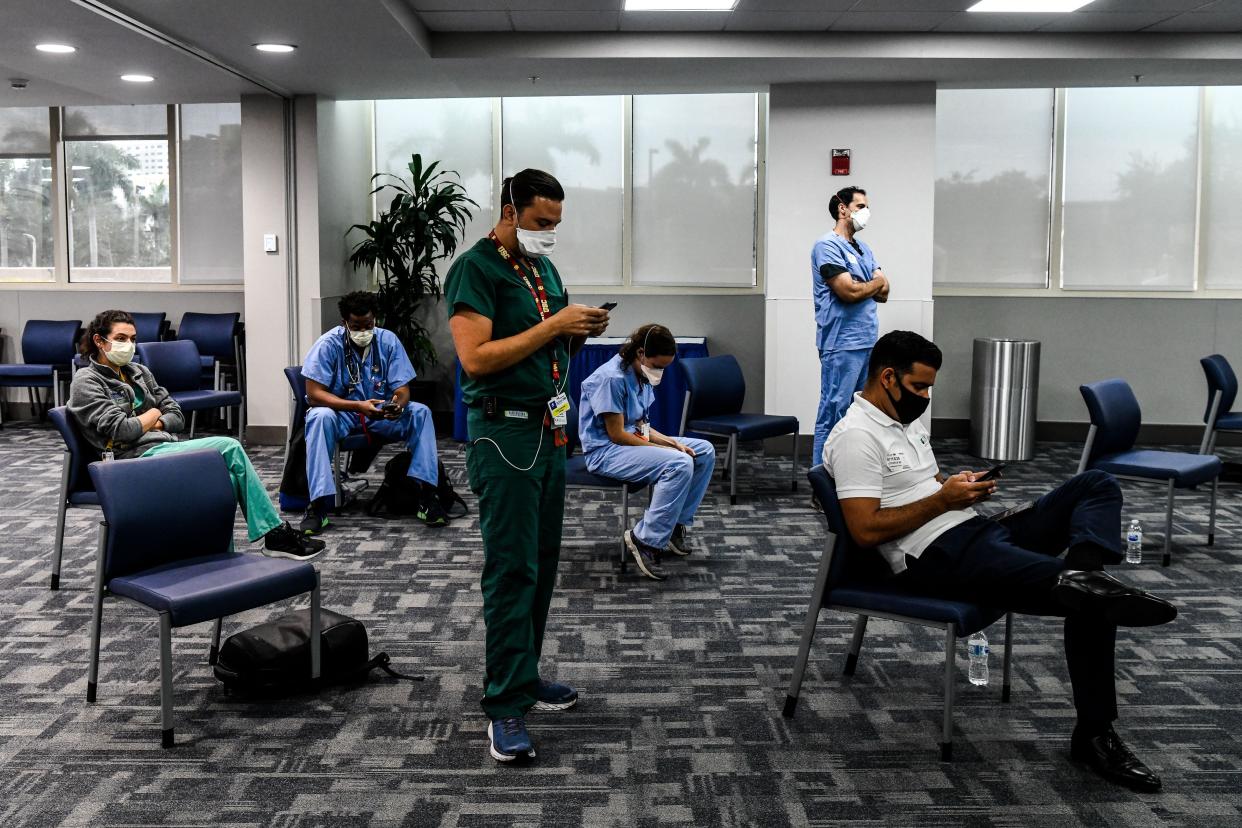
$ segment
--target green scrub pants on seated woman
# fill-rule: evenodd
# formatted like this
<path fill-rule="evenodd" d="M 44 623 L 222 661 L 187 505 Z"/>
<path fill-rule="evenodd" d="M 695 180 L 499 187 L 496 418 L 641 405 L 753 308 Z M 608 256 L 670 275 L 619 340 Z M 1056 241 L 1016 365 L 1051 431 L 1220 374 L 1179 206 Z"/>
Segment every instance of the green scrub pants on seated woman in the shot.
<path fill-rule="evenodd" d="M 207 437 L 184 441 L 161 443 L 144 452 L 141 457 L 149 457 L 180 452 L 210 449 L 218 451 L 225 459 L 232 482 L 236 500 L 246 518 L 249 541 L 254 542 L 281 525 L 282 521 L 258 475 L 241 445 L 237 440 L 227 437 Z"/>
<path fill-rule="evenodd" d="M 478 497 L 485 560 L 481 582 L 487 635 L 485 690 L 482 706 L 489 718 L 522 717 L 535 705 L 544 632 L 555 583 L 562 535 L 565 488 L 565 448 L 554 444 L 553 432 L 539 421 L 537 412 L 502 412 L 493 420 L 485 419 L 480 409 L 472 408 L 467 419 L 471 441 L 466 453 L 470 488 Z M 524 414 L 527 420 L 507 415 Z"/>

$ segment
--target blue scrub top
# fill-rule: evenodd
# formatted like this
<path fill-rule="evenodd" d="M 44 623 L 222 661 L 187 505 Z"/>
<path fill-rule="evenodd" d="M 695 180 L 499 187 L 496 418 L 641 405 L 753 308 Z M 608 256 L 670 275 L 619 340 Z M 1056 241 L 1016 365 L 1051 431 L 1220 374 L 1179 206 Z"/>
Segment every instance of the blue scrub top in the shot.
<path fill-rule="evenodd" d="M 355 347 L 348 343 L 344 326 L 337 326 L 321 336 L 312 346 L 305 359 L 301 373 L 307 378 L 322 384 L 335 396 L 349 400 L 391 399 L 393 392 L 413 380 L 416 373 L 398 337 L 391 331 L 377 327 L 373 341 L 364 355 L 360 355 Z"/>
<path fill-rule="evenodd" d="M 650 409 L 654 399 L 654 390 L 649 383 L 639 381 L 632 364 L 628 367 L 623 365 L 620 355 L 616 355 L 597 369 L 582 383 L 579 407 L 579 434 L 584 454 L 588 454 L 596 449 L 612 444 L 602 415 L 606 413 L 622 414 L 626 432 L 640 433 L 639 424 L 643 421 L 650 422 Z"/>
<path fill-rule="evenodd" d="M 829 264 L 845 269 L 857 281 L 872 282 L 874 272 L 880 268 L 869 245 L 854 238 L 862 251 L 861 257 L 847 239 L 832 231 L 815 241 L 811 255 L 811 265 L 818 349 L 822 351 L 836 351 L 866 349 L 873 347 L 878 337 L 878 319 L 875 299 L 866 299 L 849 305 L 840 301 L 820 273 L 822 265 Z"/>

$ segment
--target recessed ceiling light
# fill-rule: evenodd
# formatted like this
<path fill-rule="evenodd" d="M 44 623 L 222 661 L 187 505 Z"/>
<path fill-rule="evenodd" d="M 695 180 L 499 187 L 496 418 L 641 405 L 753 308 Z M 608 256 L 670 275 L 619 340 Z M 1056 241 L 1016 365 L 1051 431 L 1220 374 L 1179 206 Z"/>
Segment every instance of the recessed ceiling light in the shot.
<path fill-rule="evenodd" d="M 35 48 L 39 51 L 48 53 L 61 54 L 67 54 L 76 52 L 76 47 L 64 44 L 50 43 L 37 44 Z"/>
<path fill-rule="evenodd" d="M 980 0 L 975 5 L 967 9 L 968 12 L 1046 13 L 1066 13 L 1076 11 L 1094 0 Z"/>
<path fill-rule="evenodd" d="M 297 47 L 289 44 L 271 43 L 258 43 L 253 46 L 259 51 L 275 53 L 289 53 L 294 51 Z"/>
<path fill-rule="evenodd" d="M 153 82 L 155 78 L 153 76 L 142 74 L 123 74 L 120 78 L 124 81 L 135 83 L 148 83 Z"/>
<path fill-rule="evenodd" d="M 737 0 L 625 0 L 624 11 L 731 11 L 736 4 Z"/>

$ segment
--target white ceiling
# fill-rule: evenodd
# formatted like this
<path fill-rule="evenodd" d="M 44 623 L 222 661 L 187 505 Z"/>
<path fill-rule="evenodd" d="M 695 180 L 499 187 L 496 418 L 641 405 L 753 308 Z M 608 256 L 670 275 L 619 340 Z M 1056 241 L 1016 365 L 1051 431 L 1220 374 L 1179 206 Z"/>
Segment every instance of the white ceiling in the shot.
<path fill-rule="evenodd" d="M 963 10 L 975 0 L 742 0 L 728 13 L 626 13 L 621 0 L 196 0 L 0 0 L 0 106 L 232 100 L 251 92 L 314 93 L 343 99 L 471 95 L 560 94 L 757 89 L 788 82 L 930 81 L 945 86 L 1113 85 L 1132 82 L 1134 73 L 1153 84 L 1242 84 L 1242 0 L 1096 0 L 1079 12 L 1063 15 L 968 14 Z M 74 56 L 45 55 L 32 48 L 41 41 L 64 41 L 79 47 Z M 300 48 L 292 55 L 262 54 L 251 47 L 259 41 L 292 42 Z M 157 76 L 156 83 L 140 87 L 118 80 L 122 72 L 145 72 Z M 145 34 L 100 10 L 129 17 L 151 29 Z M 27 91 L 11 91 L 5 78 L 30 78 Z"/>

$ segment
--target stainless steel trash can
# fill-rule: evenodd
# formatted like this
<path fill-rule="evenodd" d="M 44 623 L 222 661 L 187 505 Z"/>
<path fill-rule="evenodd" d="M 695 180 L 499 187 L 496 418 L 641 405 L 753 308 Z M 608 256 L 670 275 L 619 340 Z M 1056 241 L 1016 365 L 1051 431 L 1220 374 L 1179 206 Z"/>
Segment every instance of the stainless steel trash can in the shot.
<path fill-rule="evenodd" d="M 977 338 L 973 344 L 973 360 L 971 402 L 971 431 L 970 450 L 974 455 L 985 459 L 1003 461 L 1030 460 L 1034 453 L 1040 350 L 1040 342 L 1032 340 Z"/>

